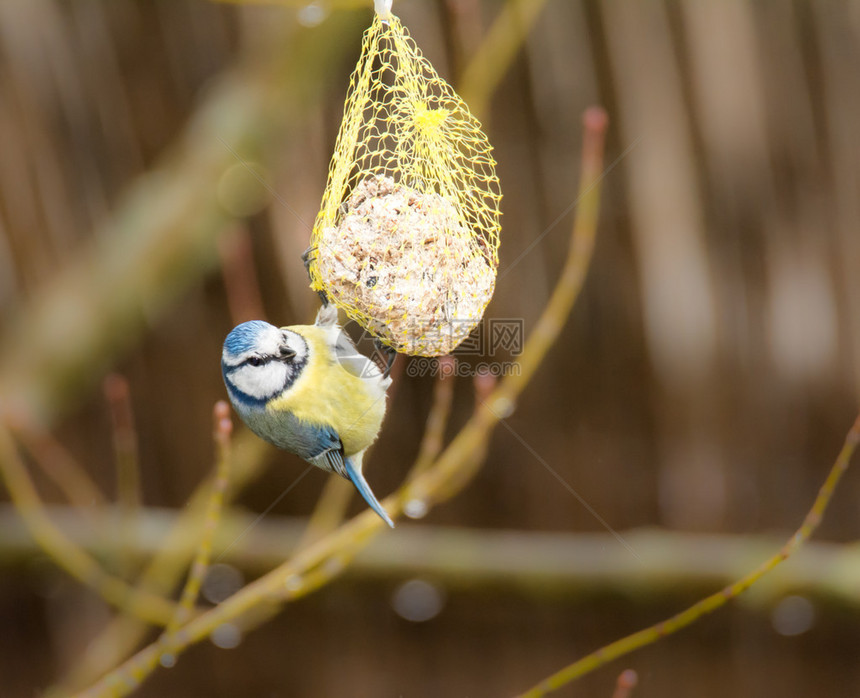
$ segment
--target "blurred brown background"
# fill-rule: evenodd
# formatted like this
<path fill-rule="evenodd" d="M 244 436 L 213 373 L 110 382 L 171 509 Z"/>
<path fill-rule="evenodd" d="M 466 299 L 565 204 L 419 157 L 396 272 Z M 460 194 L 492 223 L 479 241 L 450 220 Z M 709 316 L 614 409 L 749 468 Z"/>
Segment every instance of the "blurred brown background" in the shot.
<path fill-rule="evenodd" d="M 462 494 L 402 529 L 443 526 L 483 531 L 555 532 L 558 557 L 583 533 L 601 533 L 594 579 L 547 586 L 512 582 L 521 560 L 471 583 L 432 569 L 356 571 L 292 606 L 230 650 L 201 644 L 143 686 L 139 696 L 509 696 L 586 652 L 679 610 L 719 585 L 669 577 L 654 588 L 626 586 L 611 567 L 631 555 L 548 469 L 547 465 L 617 532 L 644 527 L 703 534 L 735 534 L 738 547 L 750 536 L 787 534 L 801 521 L 854 416 L 860 379 L 860 2 L 712 0 L 652 2 L 547 0 L 488 101 L 465 75 L 464 96 L 477 109 L 495 149 L 504 195 L 500 277 L 489 317 L 523 319 L 527 334 L 548 298 L 567 250 L 578 176 L 581 112 L 591 104 L 604 104 L 611 119 L 598 246 L 586 286 L 566 329 L 507 424 L 494 435 L 485 467 Z M 113 370 L 129 380 L 141 453 L 143 503 L 148 507 L 179 507 L 212 466 L 211 405 L 225 396 L 218 365 L 221 341 L 235 322 L 255 313 L 281 325 L 310 321 L 317 305 L 299 260 L 319 203 L 349 75 L 370 17 L 370 0 L 240 7 L 197 1 L 4 0 L 0 8 L 0 382 L 4 403 L 34 409 L 109 496 L 116 491 L 109 416 L 99 384 Z M 737 604 L 562 691 L 559 695 L 610 696 L 615 675 L 629 665 L 641 675 L 635 696 L 854 695 L 860 688 L 860 577 L 855 566 L 840 572 L 845 593 L 837 598 L 818 588 L 814 567 L 797 593 L 807 622 L 784 629 L 777 596 Z M 68 672 L 110 612 L 31 547 L 21 552 L 7 541 L 0 585 L 0 696 L 34 696 Z M 457 86 L 503 3 L 486 0 L 395 0 L 394 9 L 439 72 Z M 367 473 L 378 495 L 394 491 L 411 466 L 429 407 L 433 380 L 402 375 Z M 237 499 L 239 509 L 262 513 L 305 468 L 295 457 L 273 453 L 270 468 Z M 854 471 L 843 484 L 817 539 L 846 544 L 858 538 L 860 478 Z M 391 601 L 403 583 L 416 575 L 434 585 L 442 610 L 427 622 L 405 620 Z M 327 476 L 314 470 L 270 510 L 271 521 L 310 513 Z M 451 434 L 468 417 L 472 402 L 470 382 L 459 378 Z M 45 478 L 37 480 L 48 502 L 62 500 Z M 525 23 L 536 2 L 518 2 Z M 649 566 L 649 549 L 638 549 L 638 564 Z"/>

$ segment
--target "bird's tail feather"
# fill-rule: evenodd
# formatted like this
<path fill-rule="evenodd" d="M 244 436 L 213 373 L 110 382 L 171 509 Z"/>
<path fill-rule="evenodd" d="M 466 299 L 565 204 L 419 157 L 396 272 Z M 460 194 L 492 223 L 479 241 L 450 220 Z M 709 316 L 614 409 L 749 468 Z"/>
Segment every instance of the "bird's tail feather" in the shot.
<path fill-rule="evenodd" d="M 344 463 L 348 477 L 369 506 L 392 528 L 394 528 L 394 524 L 374 495 L 362 473 L 360 467 L 356 467 L 351 458 L 345 458 Z"/>

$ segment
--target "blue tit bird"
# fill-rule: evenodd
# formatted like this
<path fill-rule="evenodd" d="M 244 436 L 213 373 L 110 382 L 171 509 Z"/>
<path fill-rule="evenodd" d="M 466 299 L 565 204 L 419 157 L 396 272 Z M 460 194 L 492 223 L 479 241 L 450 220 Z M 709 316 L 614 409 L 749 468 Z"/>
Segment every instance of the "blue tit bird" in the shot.
<path fill-rule="evenodd" d="M 263 321 L 245 322 L 234 328 L 224 342 L 221 365 L 224 381 L 232 404 L 242 419 L 255 434 L 278 447 L 295 454 L 323 470 L 335 472 L 351 481 L 370 507 L 392 528 L 393 523 L 372 492 L 362 473 L 362 461 L 365 451 L 377 439 L 386 409 L 386 390 L 392 381 L 370 359 L 361 354 L 337 322 L 337 309 L 327 304 L 318 313 L 315 324 L 277 328 Z"/>

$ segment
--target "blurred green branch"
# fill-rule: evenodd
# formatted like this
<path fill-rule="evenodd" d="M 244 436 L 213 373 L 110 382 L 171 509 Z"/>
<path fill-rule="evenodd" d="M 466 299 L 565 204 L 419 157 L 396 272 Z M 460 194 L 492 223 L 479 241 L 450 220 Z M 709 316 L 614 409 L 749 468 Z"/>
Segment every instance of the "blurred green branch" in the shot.
<path fill-rule="evenodd" d="M 506 72 L 545 4 L 545 0 L 508 0 L 464 72 L 459 88 L 461 96 L 480 119 L 484 117 L 489 99 L 493 93 L 494 89 Z"/>
<path fill-rule="evenodd" d="M 694 534 L 652 529 L 622 531 L 623 538 L 641 554 L 638 561 L 608 533 L 564 533 L 482 530 L 400 523 L 392 533 L 374 540 L 358 553 L 345 575 L 372 579 L 425 575 L 452 589 L 508 588 L 536 596 L 581 598 L 583 594 L 608 592 L 632 595 L 688 593 L 730 583 L 741 576 L 783 541 L 775 536 Z M 790 593 L 818 595 L 845 607 L 860 608 L 860 545 L 810 541 L 776 574 L 760 580 L 746 600 L 762 605 Z M 252 527 L 257 515 L 228 509 L 223 516 L 212 544 L 212 557 L 254 575 L 266 571 L 293 555 L 300 546 L 308 521 L 303 518 L 269 516 Z M 96 558 L 115 556 L 118 542 L 82 520 L 74 507 L 46 508 L 46 514 L 73 542 Z M 144 508 L 134 533 L 135 547 L 128 551 L 132 559 L 143 560 L 160 551 L 165 536 L 176 527 L 179 516 L 175 510 Z M 0 565 L 13 565 L 35 553 L 34 543 L 13 507 L 0 505 Z M 116 508 L 105 510 L 105 524 L 109 527 L 120 520 Z M 246 532 L 240 545 L 232 545 L 236 537 Z"/>

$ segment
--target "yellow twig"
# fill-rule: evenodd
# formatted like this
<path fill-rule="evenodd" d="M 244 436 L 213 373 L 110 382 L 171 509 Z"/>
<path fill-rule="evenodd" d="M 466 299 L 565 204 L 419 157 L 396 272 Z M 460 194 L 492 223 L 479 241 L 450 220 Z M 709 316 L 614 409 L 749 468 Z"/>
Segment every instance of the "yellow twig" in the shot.
<path fill-rule="evenodd" d="M 206 478 L 195 490 L 158 549 L 134 584 L 139 588 L 154 593 L 168 593 L 174 586 L 194 554 L 205 519 L 205 509 L 214 484 L 212 478 Z M 61 695 L 87 684 L 128 656 L 146 632 L 147 626 L 132 617 L 119 615 L 112 620 L 90 644 L 87 653 L 53 691 Z M 246 430 L 233 440 L 231 451 L 233 467 L 226 497 L 231 497 L 261 472 L 267 455 L 272 452 L 273 448 Z"/>
<path fill-rule="evenodd" d="M 214 410 L 214 439 L 217 449 L 217 462 L 215 475 L 204 521 L 202 534 L 192 566 L 175 615 L 167 627 L 165 643 L 169 645 L 176 630 L 186 623 L 191 616 L 211 557 L 213 537 L 220 518 L 225 491 L 227 487 L 230 468 L 230 440 L 232 429 L 229 408 L 225 401 L 217 401 Z"/>
<path fill-rule="evenodd" d="M 344 519 L 347 509 L 355 491 L 352 483 L 339 477 L 328 477 L 324 485 L 321 494 L 310 517 L 301 542 L 298 547 L 302 548 L 319 540 L 336 528 Z"/>
<path fill-rule="evenodd" d="M 173 604 L 159 596 L 136 589 L 120 579 L 106 573 L 97 562 L 60 531 L 47 515 L 32 480 L 20 458 L 10 433 L 5 426 L 0 425 L 0 469 L 13 503 L 36 541 L 55 562 L 72 576 L 101 595 L 107 602 L 128 614 L 152 624 L 166 625 L 173 614 Z"/>
<path fill-rule="evenodd" d="M 444 483 L 453 479 L 464 462 L 474 458 L 483 446 L 490 431 L 499 421 L 513 411 L 517 398 L 525 387 L 561 330 L 582 287 L 593 251 L 599 207 L 605 133 L 607 125 L 607 116 L 601 108 L 587 109 L 584 119 L 584 147 L 577 210 L 567 260 L 548 304 L 527 340 L 519 360 L 519 372 L 506 376 L 486 399 L 478 405 L 475 413 L 440 457 L 433 469 L 411 483 L 401 492 L 398 509 L 404 501 L 414 500 L 427 502 L 432 493 L 441 491 Z M 385 508 L 392 514 L 392 508 L 386 499 Z"/>
<path fill-rule="evenodd" d="M 492 25 L 488 33 L 467 67 L 459 84 L 460 94 L 473 113 L 480 117 L 485 113 L 487 102 L 510 65 L 547 0 L 508 0 Z"/>
<path fill-rule="evenodd" d="M 562 669 L 522 694 L 519 698 L 539 698 L 602 666 L 615 659 L 654 642 L 683 628 L 719 608 L 742 593 L 795 552 L 811 535 L 820 523 L 840 479 L 848 467 L 852 456 L 860 440 L 860 415 L 846 436 L 844 445 L 801 526 L 779 551 L 747 575 L 668 619 L 605 646 Z"/>
<path fill-rule="evenodd" d="M 454 375 L 457 360 L 451 356 L 444 356 L 437 359 L 438 376 L 434 385 L 433 400 L 427 419 L 424 433 L 415 463 L 407 479 L 411 479 L 429 468 L 441 451 L 444 444 L 445 430 L 447 426 L 453 400 L 454 387 L 455 381 L 450 377 Z"/>
<path fill-rule="evenodd" d="M 219 520 L 230 469 L 230 438 L 232 430 L 229 407 L 224 401 L 218 401 L 214 408 L 214 439 L 217 449 L 217 464 L 207 507 L 202 536 L 178 605 L 173 616 L 159 639 L 152 647 L 160 650 L 147 653 L 139 662 L 124 664 L 124 671 L 113 672 L 107 679 L 79 695 L 85 696 L 118 694 L 116 685 L 121 685 L 124 692 L 128 692 L 140 685 L 155 668 L 160 661 L 168 666 L 174 661 L 173 648 L 180 640 L 183 626 L 192 616 L 195 604 L 211 558 L 213 537 Z"/>
<path fill-rule="evenodd" d="M 121 520 L 118 530 L 121 540 L 129 541 L 133 533 L 142 502 L 137 435 L 135 430 L 128 383 L 125 378 L 117 374 L 111 374 L 104 380 L 104 392 L 110 412 L 113 436 L 114 452 L 117 476 L 117 498 L 121 516 Z M 130 563 L 127 555 L 122 555 L 119 561 L 122 576 L 128 577 L 131 570 Z"/>
<path fill-rule="evenodd" d="M 77 462 L 49 432 L 27 420 L 18 414 L 7 415 L 7 425 L 43 472 L 55 483 L 69 502 L 79 508 L 83 512 L 90 512 L 95 507 L 99 508 L 105 505 L 105 498 L 101 491 L 87 473 Z"/>
<path fill-rule="evenodd" d="M 489 444 L 489 439 L 485 438 L 477 444 L 473 452 L 463 456 L 463 460 L 458 469 L 450 474 L 449 478 L 436 494 L 436 499 L 441 502 L 452 497 L 470 481 L 484 462 Z M 495 389 L 498 382 L 496 378 L 488 373 L 478 373 L 473 379 L 474 399 L 474 410 L 473 414 L 477 414 L 480 408 L 485 405 Z"/>

